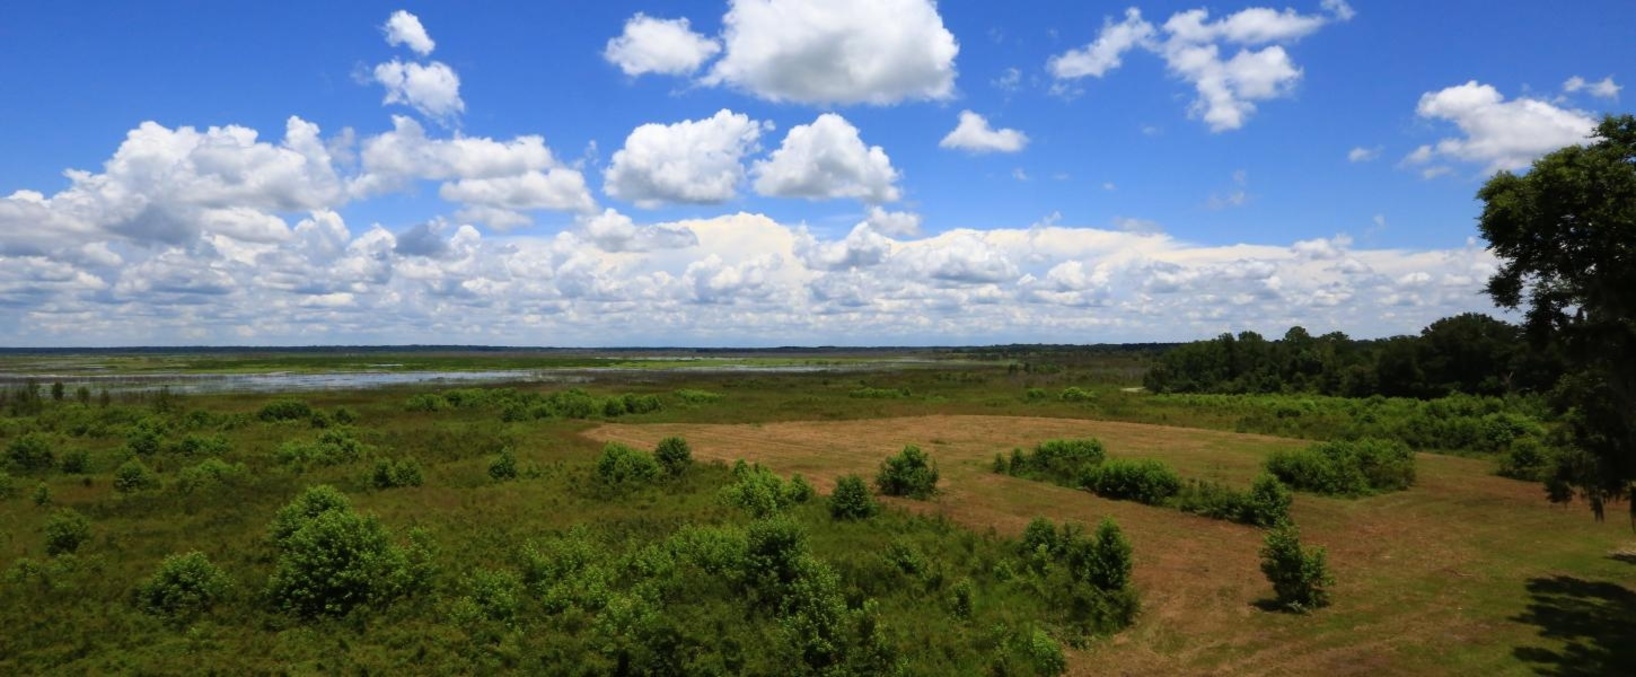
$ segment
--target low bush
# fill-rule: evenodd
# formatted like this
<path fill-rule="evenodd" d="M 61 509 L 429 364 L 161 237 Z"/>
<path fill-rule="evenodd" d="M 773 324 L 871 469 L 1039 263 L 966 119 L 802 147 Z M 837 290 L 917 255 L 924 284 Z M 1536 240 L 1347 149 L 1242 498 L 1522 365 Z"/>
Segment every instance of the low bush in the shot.
<path fill-rule="evenodd" d="M 312 467 L 330 466 L 356 462 L 364 456 L 368 448 L 346 428 L 324 430 L 315 441 L 290 440 L 279 446 L 276 454 L 279 464 L 298 470 L 305 470 Z"/>
<path fill-rule="evenodd" d="M 123 493 L 131 493 L 159 487 L 159 478 L 138 458 L 133 458 L 118 467 L 114 474 L 113 486 L 116 491 Z"/>
<path fill-rule="evenodd" d="M 73 449 L 64 453 L 59 461 L 60 469 L 63 473 L 74 474 L 86 474 L 90 466 L 90 456 L 88 451 L 84 449 Z"/>
<path fill-rule="evenodd" d="M 141 584 L 134 592 L 138 607 L 150 614 L 174 619 L 185 620 L 206 612 L 226 598 L 232 586 L 232 580 L 225 572 L 210 562 L 204 554 L 195 551 L 184 554 L 166 556 L 155 575 Z"/>
<path fill-rule="evenodd" d="M 1010 460 L 1005 463 L 1005 471 L 1012 475 L 1048 481 L 1067 486 L 1074 486 L 1088 469 L 1102 463 L 1106 457 L 1105 448 L 1100 441 L 1093 438 L 1078 439 L 1054 439 L 1038 443 L 1031 454 L 1015 449 Z M 999 468 L 1004 459 L 996 460 L 995 467 Z"/>
<path fill-rule="evenodd" d="M 616 442 L 606 444 L 595 465 L 595 476 L 599 482 L 605 486 L 627 488 L 656 481 L 664 470 L 653 455 Z"/>
<path fill-rule="evenodd" d="M 659 442 L 654 453 L 655 458 L 669 476 L 678 477 L 685 473 L 693 462 L 690 447 L 684 438 L 678 437 L 667 437 Z"/>
<path fill-rule="evenodd" d="M 1114 459 L 1100 465 L 1089 467 L 1081 477 L 1080 485 L 1102 497 L 1123 500 L 1132 500 L 1151 505 L 1159 505 L 1182 491 L 1182 481 L 1174 469 L 1161 461 L 1150 459 L 1134 460 Z"/>
<path fill-rule="evenodd" d="M 46 554 L 56 556 L 75 552 L 92 537 L 90 520 L 80 513 L 70 508 L 62 508 L 53 512 L 47 519 L 44 526 Z"/>
<path fill-rule="evenodd" d="M 1283 609 L 1300 613 L 1327 606 L 1329 602 L 1329 588 L 1333 586 L 1334 580 L 1327 567 L 1325 550 L 1321 548 L 1306 550 L 1300 545 L 1298 528 L 1291 522 L 1285 521 L 1267 532 L 1261 552 L 1261 570 L 1274 587 L 1276 605 Z"/>
<path fill-rule="evenodd" d="M 886 388 L 860 387 L 850 392 L 848 397 L 867 399 L 900 399 L 910 397 L 911 393 L 909 389 L 905 388 L 896 389 Z"/>
<path fill-rule="evenodd" d="M 12 440 L 6 446 L 6 462 L 13 469 L 23 471 L 34 471 L 47 470 L 53 467 L 56 461 L 52 441 L 46 435 L 31 431 Z"/>
<path fill-rule="evenodd" d="M 417 487 L 423 484 L 423 476 L 420 464 L 412 459 L 382 459 L 377 461 L 371 477 L 372 484 L 378 489 L 384 489 L 404 487 Z"/>
<path fill-rule="evenodd" d="M 839 478 L 829 499 L 829 507 L 832 518 L 844 520 L 866 519 L 878 513 L 879 508 L 863 479 L 854 473 Z"/>
<path fill-rule="evenodd" d="M 935 463 L 917 446 L 908 445 L 900 452 L 882 461 L 875 480 L 876 486 L 882 494 L 892 496 L 903 496 L 923 500 L 927 500 L 935 494 L 939 473 Z"/>
<path fill-rule="evenodd" d="M 264 405 L 258 412 L 257 416 L 260 420 L 268 422 L 275 422 L 295 420 L 310 420 L 314 411 L 306 401 L 295 399 L 278 399 Z"/>
<path fill-rule="evenodd" d="M 1036 518 L 1026 528 L 1019 546 L 1019 554 L 1029 571 L 1036 577 L 1037 589 L 1063 616 L 1066 623 L 1084 634 L 1110 633 L 1126 627 L 1133 622 L 1139 610 L 1139 600 L 1130 582 L 1134 562 L 1130 543 L 1116 523 L 1109 519 L 1103 520 L 1093 536 L 1086 536 L 1081 526 L 1064 523 L 1057 529 L 1047 518 Z"/>
<path fill-rule="evenodd" d="M 748 465 L 741 460 L 735 466 L 733 472 L 736 481 L 722 489 L 721 496 L 724 503 L 744 510 L 753 517 L 760 518 L 775 515 L 793 506 L 810 500 L 814 493 L 810 485 L 798 476 L 787 483 L 774 473 L 758 464 Z"/>
<path fill-rule="evenodd" d="M 502 449 L 486 470 L 490 478 L 496 481 L 507 481 L 516 479 L 518 475 L 517 462 L 514 454 L 509 448 Z"/>
<path fill-rule="evenodd" d="M 1095 399 L 1094 394 L 1078 387 L 1070 386 L 1062 391 L 1059 395 L 1059 399 L 1064 402 L 1089 402 Z"/>
<path fill-rule="evenodd" d="M 10 499 L 16 495 L 18 491 L 15 481 L 10 475 L 3 470 L 0 470 L 0 500 Z"/>
<path fill-rule="evenodd" d="M 1275 451 L 1266 462 L 1267 470 L 1285 483 L 1298 490 L 1329 495 L 1355 496 L 1406 489 L 1415 482 L 1414 456 L 1407 446 L 1398 441 L 1368 438 L 1354 441 L 1335 441 L 1316 444 L 1299 451 Z"/>
<path fill-rule="evenodd" d="M 723 400 L 723 395 L 708 391 L 696 389 L 679 389 L 673 393 L 675 397 L 684 403 L 690 405 L 702 405 L 715 403 Z"/>
<path fill-rule="evenodd" d="M 1288 518 L 1288 511 L 1292 501 L 1291 491 L 1272 475 L 1264 473 L 1257 478 L 1248 492 L 1239 491 L 1221 483 L 1187 480 L 1175 500 L 1176 507 L 1183 511 L 1207 517 L 1263 527 L 1270 527 Z"/>
<path fill-rule="evenodd" d="M 386 605 L 414 588 L 409 560 L 403 549 L 392 544 L 387 529 L 374 517 L 360 515 L 349 509 L 327 510 L 304 522 L 284 540 L 274 571 L 268 582 L 267 598 L 279 609 L 301 617 L 340 616 L 364 605 Z"/>
<path fill-rule="evenodd" d="M 243 463 L 229 463 L 217 458 L 209 458 L 196 465 L 187 467 L 178 472 L 175 485 L 176 489 L 184 493 L 194 493 L 237 484 L 249 476 L 249 471 Z"/>
<path fill-rule="evenodd" d="M 174 449 L 175 453 L 188 456 L 219 456 L 228 453 L 231 447 L 225 436 L 217 435 L 190 434 L 185 436 L 175 444 Z"/>
<path fill-rule="evenodd" d="M 1527 481 L 1542 481 L 1548 478 L 1555 465 L 1555 454 L 1536 438 L 1524 438 L 1516 441 L 1499 456 L 1496 474 L 1505 477 Z"/>

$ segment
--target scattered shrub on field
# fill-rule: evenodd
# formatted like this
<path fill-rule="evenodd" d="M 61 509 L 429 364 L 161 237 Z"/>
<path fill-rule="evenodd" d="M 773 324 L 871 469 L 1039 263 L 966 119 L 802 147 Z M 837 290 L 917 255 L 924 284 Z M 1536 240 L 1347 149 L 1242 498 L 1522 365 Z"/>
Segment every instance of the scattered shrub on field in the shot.
<path fill-rule="evenodd" d="M 974 607 L 975 583 L 968 577 L 959 580 L 951 587 L 951 601 L 950 608 L 952 615 L 960 619 L 969 619 L 973 613 Z"/>
<path fill-rule="evenodd" d="M 407 399 L 404 406 L 406 411 L 415 412 L 434 412 L 441 411 L 450 407 L 449 402 L 441 396 L 435 393 L 419 393 Z"/>
<path fill-rule="evenodd" d="M 46 554 L 56 556 L 75 552 L 92 537 L 90 520 L 80 513 L 70 508 L 62 508 L 53 512 L 47 519 L 44 526 Z"/>
<path fill-rule="evenodd" d="M 1103 521 L 1093 536 L 1088 537 L 1078 525 L 1064 523 L 1059 530 L 1047 518 L 1036 518 L 1026 528 L 1019 546 L 1019 553 L 1027 568 L 1037 579 L 1035 588 L 1046 601 L 1063 614 L 1069 624 L 1085 634 L 1097 634 L 1118 631 L 1133 622 L 1139 609 L 1139 600 L 1130 583 L 1133 560 L 1131 546 L 1115 522 L 1108 518 Z"/>
<path fill-rule="evenodd" d="M 1059 399 L 1064 402 L 1089 402 L 1095 399 L 1094 394 L 1078 387 L 1070 386 L 1062 391 L 1059 396 Z"/>
<path fill-rule="evenodd" d="M 1187 479 L 1175 499 L 1175 505 L 1181 511 L 1221 520 L 1238 521 L 1245 512 L 1249 495 L 1219 482 Z"/>
<path fill-rule="evenodd" d="M 662 411 L 664 405 L 658 396 L 649 394 L 645 395 L 625 394 L 621 398 L 626 413 L 635 414 L 644 414 Z"/>
<path fill-rule="evenodd" d="M 514 453 L 508 448 L 504 448 L 490 464 L 487 471 L 490 478 L 496 481 L 504 481 L 515 480 L 518 476 L 517 462 Z"/>
<path fill-rule="evenodd" d="M 791 476 L 789 483 L 786 489 L 786 494 L 790 501 L 794 503 L 800 504 L 808 502 L 816 495 L 816 491 L 808 481 L 801 474 L 797 473 Z"/>
<path fill-rule="evenodd" d="M 1027 402 L 1037 402 L 1049 399 L 1049 394 L 1044 388 L 1030 387 L 1025 390 L 1024 397 Z"/>
<path fill-rule="evenodd" d="M 378 489 L 384 489 L 404 487 L 417 487 L 423 485 L 423 476 L 420 464 L 414 460 L 406 459 L 382 459 L 377 461 L 371 477 L 372 484 Z"/>
<path fill-rule="evenodd" d="M 365 605 L 384 606 L 425 583 L 415 580 L 408 556 L 403 549 L 392 544 L 389 533 L 376 518 L 355 513 L 349 507 L 324 511 L 302 522 L 298 529 L 282 540 L 281 551 L 268 584 L 268 598 L 278 609 L 301 617 L 340 616 Z"/>
<path fill-rule="evenodd" d="M 1267 473 L 1261 473 L 1253 483 L 1238 521 L 1265 528 L 1269 528 L 1288 520 L 1290 507 L 1293 501 L 1293 493 L 1276 477 Z"/>
<path fill-rule="evenodd" d="M 175 485 L 177 490 L 189 494 L 225 486 L 230 486 L 238 483 L 249 475 L 247 467 L 241 463 L 229 463 L 218 458 L 208 458 L 196 465 L 184 468 L 178 472 Z"/>
<path fill-rule="evenodd" d="M 53 496 L 49 485 L 42 481 L 37 484 L 35 490 L 32 495 L 32 501 L 35 506 L 43 508 L 50 505 L 53 501 Z"/>
<path fill-rule="evenodd" d="M 667 437 L 659 442 L 654 453 L 654 457 L 670 477 L 680 477 L 693 463 L 690 447 L 684 438 L 678 437 Z"/>
<path fill-rule="evenodd" d="M 872 517 L 879 512 L 879 508 L 863 479 L 854 473 L 839 478 L 829 499 L 829 507 L 832 518 L 849 520 L 864 519 Z"/>
<path fill-rule="evenodd" d="M 87 474 L 90 463 L 89 451 L 82 449 L 73 449 L 64 453 L 60 460 L 60 470 L 65 473 L 72 474 Z"/>
<path fill-rule="evenodd" d="M 911 391 L 906 388 L 893 389 L 889 388 L 860 387 L 851 391 L 848 397 L 867 399 L 896 399 L 907 398 L 911 396 Z"/>
<path fill-rule="evenodd" d="M 231 447 L 225 436 L 217 434 L 212 435 L 190 434 L 183 437 L 173 448 L 176 453 L 189 456 L 219 456 L 228 453 Z"/>
<path fill-rule="evenodd" d="M 257 415 L 260 420 L 267 422 L 275 422 L 295 420 L 311 419 L 313 410 L 307 402 L 296 399 L 280 398 L 266 404 L 259 410 Z"/>
<path fill-rule="evenodd" d="M 1523 438 L 1512 443 L 1508 449 L 1499 456 L 1497 474 L 1504 477 L 1527 481 L 1542 481 L 1548 478 L 1555 465 L 1553 452 L 1536 438 Z"/>
<path fill-rule="evenodd" d="M 735 481 L 721 490 L 721 498 L 724 503 L 744 510 L 752 516 L 759 518 L 777 514 L 794 505 L 810 500 L 814 492 L 803 478 L 798 486 L 794 480 L 787 484 L 776 474 L 759 464 L 749 465 L 740 460 L 735 466 L 733 473 Z"/>
<path fill-rule="evenodd" d="M 1267 532 L 1261 552 L 1261 570 L 1273 586 L 1277 605 L 1282 609 L 1301 613 L 1326 606 L 1329 602 L 1329 588 L 1335 583 L 1327 568 L 1325 551 L 1322 547 L 1304 551 L 1299 540 L 1299 531 L 1293 522 L 1285 521 Z"/>
<path fill-rule="evenodd" d="M 721 401 L 724 396 L 718 393 L 696 389 L 681 389 L 674 391 L 673 395 L 682 402 L 689 405 L 702 405 L 715 403 Z"/>
<path fill-rule="evenodd" d="M 910 542 L 903 539 L 894 539 L 888 546 L 886 550 L 882 555 L 886 562 L 906 575 L 917 576 L 927 572 L 930 568 L 930 564 L 924 554 Z"/>
<path fill-rule="evenodd" d="M 935 494 L 939 473 L 935 463 L 917 446 L 908 445 L 899 453 L 883 460 L 875 480 L 876 486 L 882 494 L 892 496 L 905 496 L 921 500 L 927 500 Z"/>
<path fill-rule="evenodd" d="M 358 420 L 356 413 L 344 406 L 336 408 L 332 416 L 334 422 L 341 425 L 354 425 Z"/>
<path fill-rule="evenodd" d="M 126 448 L 133 454 L 140 456 L 151 456 L 158 453 L 162 446 L 162 438 L 156 430 L 145 427 L 135 429 L 127 439 Z"/>
<path fill-rule="evenodd" d="M 1061 645 L 1042 629 L 1034 627 L 1021 632 L 1015 633 L 1007 644 L 1008 653 L 1018 656 L 1031 674 L 1042 675 L 1060 675 L 1066 671 L 1067 663 Z M 1002 674 L 1011 674 L 1010 670 L 1004 670 Z"/>
<path fill-rule="evenodd" d="M 1098 466 L 1090 466 L 1081 477 L 1081 485 L 1102 497 L 1123 500 L 1132 500 L 1151 505 L 1159 505 L 1182 491 L 1182 482 L 1175 470 L 1163 462 L 1152 459 L 1131 460 L 1115 459 Z"/>
<path fill-rule="evenodd" d="M 188 553 L 169 555 L 164 559 L 155 575 L 141 584 L 135 591 L 136 604 L 146 613 L 181 620 L 189 619 L 206 612 L 225 599 L 232 586 L 232 580 L 223 570 L 211 563 L 202 552 L 193 551 Z"/>
<path fill-rule="evenodd" d="M 120 493 L 131 493 L 159 487 L 159 477 L 138 458 L 133 458 L 118 467 L 114 473 L 113 488 Z"/>
<path fill-rule="evenodd" d="M 595 477 L 604 486 L 616 488 L 630 488 L 655 481 L 664 471 L 653 455 L 616 442 L 610 442 L 605 445 L 595 467 Z"/>
<path fill-rule="evenodd" d="M 1321 494 L 1352 496 L 1406 489 L 1415 482 L 1414 454 L 1402 442 L 1369 438 L 1353 441 L 1335 441 L 1316 444 L 1299 451 L 1275 451 L 1266 462 L 1267 470 L 1292 488 Z"/>
<path fill-rule="evenodd" d="M 1105 448 L 1100 441 L 1093 438 L 1079 439 L 1053 439 L 1039 443 L 1031 454 L 1015 448 L 1006 469 L 1012 475 L 1053 482 L 1066 486 L 1074 486 L 1085 472 L 1104 461 L 1106 456 Z"/>
<path fill-rule="evenodd" d="M 352 511 L 350 499 L 342 492 L 330 485 L 316 485 L 308 487 L 294 499 L 278 511 L 268 529 L 270 539 L 281 548 L 294 533 L 323 513 L 334 511 Z"/>
<path fill-rule="evenodd" d="M 18 492 L 14 479 L 6 472 L 0 468 L 0 500 L 4 500 L 12 498 Z"/>
<path fill-rule="evenodd" d="M 277 449 L 277 458 L 280 464 L 300 470 L 316 466 L 329 466 L 355 462 L 362 459 L 368 448 L 347 429 L 338 428 L 323 431 L 316 441 L 306 441 L 292 440 L 284 443 Z"/>
<path fill-rule="evenodd" d="M 483 619 L 503 623 L 510 623 L 516 615 L 522 603 L 522 580 L 516 573 L 508 570 L 477 569 L 469 574 L 463 583 L 466 593 L 457 603 L 468 607 Z"/>
<path fill-rule="evenodd" d="M 19 471 L 32 471 L 47 470 L 53 467 L 56 461 L 52 442 L 45 434 L 30 432 L 11 440 L 6 446 L 6 460 L 9 466 Z"/>

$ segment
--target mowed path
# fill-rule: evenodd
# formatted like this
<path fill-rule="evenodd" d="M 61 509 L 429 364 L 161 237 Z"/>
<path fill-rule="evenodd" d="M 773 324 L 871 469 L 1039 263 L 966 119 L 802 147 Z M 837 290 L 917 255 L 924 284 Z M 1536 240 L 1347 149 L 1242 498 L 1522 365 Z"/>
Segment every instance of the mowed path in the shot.
<path fill-rule="evenodd" d="M 992 457 L 1051 438 L 1093 436 L 1103 441 L 1112 457 L 1159 458 L 1175 466 L 1184 477 L 1215 479 L 1245 488 L 1271 450 L 1305 445 L 1289 439 L 1150 425 L 1086 420 L 987 416 L 930 416 L 872 420 L 724 425 L 674 424 L 608 424 L 586 432 L 588 437 L 651 449 L 664 436 L 685 436 L 698 460 L 757 461 L 783 474 L 802 473 L 824 494 L 841 474 L 873 475 L 882 459 L 909 444 L 919 445 L 940 464 L 942 493 L 933 502 L 894 501 L 895 505 L 938 513 L 974 528 L 1016 535 L 1034 516 L 1093 523 L 1114 516 L 1133 542 L 1144 611 L 1136 626 L 1074 658 L 1074 672 L 1088 674 L 1303 674 L 1356 675 L 1428 673 L 1504 674 L 1529 672 L 1512 649 L 1557 644 L 1539 638 L 1540 629 L 1517 620 L 1530 605 L 1525 584 L 1530 578 L 1575 572 L 1561 567 L 1597 560 L 1629 537 L 1625 526 L 1593 523 L 1584 511 L 1549 507 L 1536 485 L 1493 477 L 1485 461 L 1421 454 L 1418 484 L 1410 491 L 1353 501 L 1298 495 L 1293 511 L 1307 544 L 1325 546 L 1337 581 L 1333 607 L 1307 617 L 1268 612 L 1255 606 L 1271 592 L 1257 565 L 1262 533 L 1256 529 L 991 473 Z"/>

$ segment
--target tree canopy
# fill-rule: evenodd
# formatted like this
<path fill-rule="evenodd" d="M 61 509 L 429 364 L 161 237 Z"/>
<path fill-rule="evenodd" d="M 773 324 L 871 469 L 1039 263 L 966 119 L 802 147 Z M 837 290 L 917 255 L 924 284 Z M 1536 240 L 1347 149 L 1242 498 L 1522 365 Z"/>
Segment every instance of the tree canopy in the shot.
<path fill-rule="evenodd" d="M 1479 229 L 1503 264 L 1486 286 L 1497 305 L 1525 311 L 1524 330 L 1537 349 L 1560 350 L 1570 370 L 1555 389 L 1556 404 L 1563 414 L 1563 441 L 1568 448 L 1554 482 L 1578 490 L 1600 518 L 1606 500 L 1631 496 L 1636 477 L 1636 116 L 1606 116 L 1586 145 L 1563 148 L 1537 160 L 1526 174 L 1498 173 L 1477 194 L 1484 204 Z M 1632 520 L 1636 525 L 1636 501 L 1632 501 Z"/>

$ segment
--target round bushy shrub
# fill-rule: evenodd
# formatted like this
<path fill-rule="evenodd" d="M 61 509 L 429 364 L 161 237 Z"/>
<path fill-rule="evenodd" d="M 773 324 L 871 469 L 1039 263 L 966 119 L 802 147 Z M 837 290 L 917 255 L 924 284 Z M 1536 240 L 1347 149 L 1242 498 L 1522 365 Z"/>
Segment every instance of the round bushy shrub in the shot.
<path fill-rule="evenodd" d="M 660 465 L 652 455 L 616 442 L 610 442 L 605 447 L 597 462 L 595 471 L 597 479 L 607 485 L 620 486 L 648 483 L 656 480 L 662 471 Z"/>
<path fill-rule="evenodd" d="M 669 475 L 674 477 L 682 475 L 692 465 L 692 457 L 690 447 L 684 438 L 678 437 L 667 437 L 659 442 L 654 455 L 656 459 Z"/>
<path fill-rule="evenodd" d="M 56 511 L 47 519 L 44 526 L 45 536 L 45 546 L 47 554 L 53 556 L 76 552 L 81 546 L 91 538 L 91 527 L 89 518 L 70 508 L 64 508 Z"/>
<path fill-rule="evenodd" d="M 331 485 L 315 485 L 307 488 L 293 500 L 278 511 L 269 527 L 269 535 L 272 541 L 281 547 L 296 531 L 322 514 L 333 511 L 351 511 L 350 498 Z"/>
<path fill-rule="evenodd" d="M 131 493 L 156 488 L 159 484 L 159 478 L 140 459 L 134 458 L 117 467 L 114 476 L 113 486 L 116 491 L 123 493 Z"/>
<path fill-rule="evenodd" d="M 258 412 L 258 418 L 264 421 L 270 422 L 294 420 L 310 420 L 313 410 L 306 401 L 294 399 L 278 399 L 264 405 Z"/>
<path fill-rule="evenodd" d="M 1084 486 L 1100 496 L 1123 500 L 1133 500 L 1151 505 L 1157 505 L 1181 492 L 1182 482 L 1176 471 L 1163 462 L 1152 459 L 1130 460 L 1114 459 L 1082 475 Z"/>
<path fill-rule="evenodd" d="M 488 476 L 497 481 L 515 480 L 518 476 L 517 464 L 515 456 L 511 450 L 507 448 L 502 450 L 488 468 Z"/>
<path fill-rule="evenodd" d="M 30 432 L 11 440 L 6 446 L 6 460 L 9 465 L 18 470 L 27 471 L 47 470 L 55 465 L 55 455 L 51 441 L 45 434 Z"/>
<path fill-rule="evenodd" d="M 388 603 L 405 592 L 409 582 L 409 562 L 403 551 L 392 544 L 387 531 L 375 518 L 358 514 L 348 509 L 331 509 L 308 520 L 282 542 L 283 548 L 268 586 L 268 596 L 279 609 L 303 617 L 343 615 L 361 606 Z"/>
<path fill-rule="evenodd" d="M 1298 528 L 1291 522 L 1285 521 L 1267 532 L 1261 552 L 1261 570 L 1273 586 L 1277 603 L 1281 608 L 1299 613 L 1323 607 L 1329 603 L 1329 588 L 1335 583 L 1327 568 L 1325 551 L 1321 548 L 1306 550 L 1301 547 Z"/>
<path fill-rule="evenodd" d="M 7 473 L 3 470 L 0 470 L 0 500 L 8 499 L 16 495 L 17 489 L 14 479 Z"/>
<path fill-rule="evenodd" d="M 901 452 L 882 461 L 876 480 L 876 486 L 882 494 L 892 496 L 903 496 L 923 500 L 929 499 L 935 494 L 939 473 L 937 467 L 919 447 L 909 444 Z"/>
<path fill-rule="evenodd" d="M 371 478 L 374 486 L 379 489 L 385 489 L 401 487 L 417 487 L 423 485 L 423 475 L 420 465 L 412 459 L 399 459 L 395 460 L 383 459 L 377 461 Z"/>
<path fill-rule="evenodd" d="M 1240 521 L 1265 528 L 1274 526 L 1287 520 L 1293 500 L 1293 494 L 1278 478 L 1269 473 L 1261 473 L 1253 483 L 1244 506 Z"/>
<path fill-rule="evenodd" d="M 204 554 L 195 551 L 184 554 L 167 556 L 154 576 L 137 588 L 135 596 L 139 607 L 150 614 L 174 618 L 187 618 L 208 611 L 227 596 L 232 584 L 231 578 L 223 571 L 210 562 Z"/>
<path fill-rule="evenodd" d="M 191 493 L 234 483 L 248 475 L 248 470 L 243 463 L 229 463 L 217 458 L 209 458 L 196 465 L 185 468 L 178 472 L 175 485 L 176 489 L 184 493 Z"/>
<path fill-rule="evenodd" d="M 90 463 L 89 451 L 82 449 L 75 449 L 64 453 L 60 461 L 60 468 L 62 472 L 72 474 L 83 474 L 87 473 Z"/>
<path fill-rule="evenodd" d="M 834 519 L 866 519 L 878 513 L 879 508 L 863 479 L 854 473 L 839 478 L 829 500 L 830 513 Z"/>

